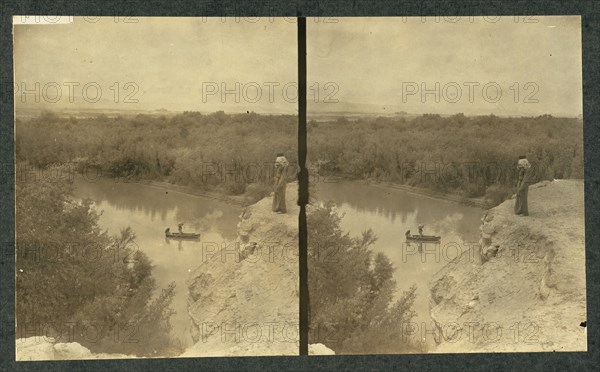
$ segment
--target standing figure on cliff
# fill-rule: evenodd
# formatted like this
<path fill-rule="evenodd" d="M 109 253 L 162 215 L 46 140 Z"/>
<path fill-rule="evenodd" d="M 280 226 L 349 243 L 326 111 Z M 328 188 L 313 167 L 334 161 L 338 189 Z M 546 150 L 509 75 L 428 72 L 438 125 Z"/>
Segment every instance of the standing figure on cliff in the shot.
<path fill-rule="evenodd" d="M 528 187 L 530 182 L 531 176 L 531 165 L 528 161 L 525 156 L 520 156 L 519 158 L 517 167 L 518 171 L 518 180 L 516 190 L 515 214 L 522 216 L 528 216 L 528 205 L 527 201 L 528 195 Z"/>
<path fill-rule="evenodd" d="M 289 164 L 283 153 L 278 153 L 275 163 L 274 186 L 274 190 L 273 203 L 272 210 L 277 213 L 286 213 L 286 204 L 285 200 L 286 184 L 287 184 L 286 179 L 287 168 Z"/>

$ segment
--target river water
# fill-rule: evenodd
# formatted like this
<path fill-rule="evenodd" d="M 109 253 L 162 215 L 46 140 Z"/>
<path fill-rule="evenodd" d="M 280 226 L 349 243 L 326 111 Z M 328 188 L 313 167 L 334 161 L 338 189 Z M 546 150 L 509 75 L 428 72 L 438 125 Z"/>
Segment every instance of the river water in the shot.
<path fill-rule="evenodd" d="M 172 305 L 176 313 L 172 318 L 173 334 L 187 346 L 192 342 L 189 330 L 190 322 L 187 313 L 187 289 L 186 282 L 189 272 L 202 263 L 203 243 L 231 244 L 236 237 L 236 228 L 242 208 L 218 201 L 147 185 L 117 182 L 111 179 L 100 179 L 94 182 L 76 181 L 75 198 L 92 198 L 97 209 L 102 212 L 99 222 L 100 226 L 115 235 L 129 225 L 136 234 L 135 246 L 148 255 L 154 266 L 153 272 L 158 288 L 164 288 L 171 282 L 176 282 L 176 292 Z M 396 268 L 397 298 L 413 284 L 417 284 L 417 297 L 415 303 L 418 324 L 431 322 L 429 314 L 429 282 L 433 274 L 450 262 L 467 243 L 477 243 L 482 210 L 395 189 L 386 188 L 355 181 L 331 183 L 320 183 L 315 186 L 315 198 L 322 201 L 334 201 L 343 217 L 342 228 L 353 236 L 357 236 L 370 227 L 378 238 L 372 249 L 386 254 Z M 409 229 L 416 235 L 418 223 L 426 225 L 424 233 L 442 236 L 441 245 L 427 244 L 420 247 L 405 244 L 404 233 Z M 184 231 L 202 233 L 201 239 L 197 241 L 180 241 L 164 239 L 164 231 L 167 226 L 176 231 L 178 222 L 184 222 Z"/>
<path fill-rule="evenodd" d="M 469 249 L 469 245 L 477 242 L 479 238 L 479 230 L 482 209 L 410 193 L 406 191 L 354 181 L 344 181 L 332 183 L 318 183 L 315 187 L 315 195 L 310 195 L 319 201 L 334 201 L 339 213 L 343 216 L 341 224 L 343 230 L 349 232 L 351 236 L 360 236 L 361 232 L 369 228 L 373 230 L 378 239 L 372 247 L 373 251 L 385 253 L 395 266 L 395 277 L 397 284 L 397 298 L 413 284 L 417 285 L 415 305 L 414 309 L 417 313 L 416 321 L 420 329 L 425 321 L 428 330 L 432 330 L 429 312 L 429 282 L 433 275 L 444 266 L 452 263 L 459 253 Z M 405 243 L 405 232 L 410 229 L 412 234 L 418 234 L 418 224 L 425 224 L 424 234 L 442 236 L 439 244 L 428 243 L 423 245 Z"/>
<path fill-rule="evenodd" d="M 176 283 L 175 295 L 171 306 L 177 313 L 172 316 L 173 334 L 187 347 L 193 342 L 189 331 L 190 319 L 187 313 L 187 280 L 189 271 L 199 266 L 202 262 L 203 243 L 208 253 L 207 243 L 230 244 L 237 236 L 236 228 L 242 208 L 209 199 L 146 185 L 118 182 L 111 179 L 100 179 L 93 182 L 77 179 L 74 196 L 79 199 L 90 198 L 95 202 L 96 209 L 102 212 L 99 222 L 100 227 L 107 230 L 112 235 L 118 235 L 123 228 L 130 226 L 136 234 L 134 249 L 138 249 L 146 253 L 152 261 L 154 267 L 152 272 L 158 288 L 165 288 L 172 282 Z M 184 223 L 184 232 L 201 232 L 200 241 L 179 241 L 164 238 L 164 230 L 168 227 L 177 232 L 177 225 L 180 221 Z"/>

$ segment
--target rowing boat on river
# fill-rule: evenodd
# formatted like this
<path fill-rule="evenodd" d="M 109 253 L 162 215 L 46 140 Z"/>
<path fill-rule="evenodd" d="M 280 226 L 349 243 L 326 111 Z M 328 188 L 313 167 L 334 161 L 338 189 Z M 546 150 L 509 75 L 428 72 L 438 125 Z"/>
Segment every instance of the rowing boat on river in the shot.
<path fill-rule="evenodd" d="M 440 236 L 426 235 L 407 235 L 405 239 L 409 242 L 438 242 L 442 239 L 441 238 Z"/>
<path fill-rule="evenodd" d="M 169 227 L 165 230 L 165 234 L 166 238 L 181 239 L 197 239 L 201 238 L 199 233 L 191 233 L 175 232 L 171 232 Z"/>

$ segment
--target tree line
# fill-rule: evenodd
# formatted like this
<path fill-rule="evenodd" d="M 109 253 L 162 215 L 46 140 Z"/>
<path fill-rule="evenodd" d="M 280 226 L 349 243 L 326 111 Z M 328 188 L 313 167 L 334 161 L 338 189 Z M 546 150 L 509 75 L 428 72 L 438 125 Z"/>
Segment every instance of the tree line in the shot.
<path fill-rule="evenodd" d="M 516 175 L 516 160 L 519 155 L 526 155 L 535 168 L 535 179 L 583 178 L 583 127 L 581 119 L 549 116 L 504 118 L 492 115 L 468 117 L 462 114 L 445 117 L 433 114 L 426 114 L 414 118 L 398 117 L 361 118 L 353 120 L 343 117 L 334 120 L 320 121 L 311 120 L 308 124 L 308 159 L 311 175 L 333 175 L 349 179 L 369 179 L 393 182 L 471 198 L 484 198 L 493 203 L 500 203 L 512 194 Z M 113 176 L 159 180 L 235 195 L 253 192 L 256 200 L 271 192 L 272 172 L 269 168 L 278 152 L 284 152 L 291 164 L 297 163 L 297 117 L 290 115 L 228 114 L 221 111 L 207 115 L 196 112 L 186 112 L 174 115 L 99 116 L 91 118 L 63 118 L 48 112 L 32 119 L 17 119 L 15 144 L 17 161 L 26 161 L 33 166 L 43 168 L 54 163 L 72 163 L 80 167 L 96 167 Z M 290 167 L 290 181 L 295 178 L 295 169 Z"/>
<path fill-rule="evenodd" d="M 261 198 L 269 193 L 272 173 L 269 166 L 273 164 L 278 152 L 284 152 L 291 164 L 297 163 L 296 142 L 297 120 L 294 116 L 286 115 L 266 116 L 253 113 L 234 115 L 228 115 L 221 111 L 207 115 L 196 112 L 185 112 L 173 116 L 155 115 L 145 115 L 109 117 L 105 115 L 89 118 L 61 117 L 48 111 L 36 118 L 25 120 L 17 119 L 15 144 L 17 161 L 26 162 L 34 167 L 43 168 L 55 163 L 63 164 L 70 163 L 82 170 L 117 177 L 128 177 L 137 179 L 169 181 L 176 184 L 193 186 L 201 190 L 214 191 L 235 195 L 244 194 L 248 185 L 253 183 L 257 186 L 247 191 L 257 193 L 256 198 Z"/>
<path fill-rule="evenodd" d="M 497 205 L 513 194 L 516 181 L 516 161 L 519 155 L 526 155 L 533 166 L 535 181 L 569 178 L 583 178 L 583 126 L 581 118 L 559 118 L 548 115 L 533 117 L 504 118 L 492 115 L 469 117 L 462 114 L 444 117 L 432 113 L 412 118 L 396 117 L 361 118 L 354 121 L 343 118 L 321 122 L 313 121 L 308 124 L 309 157 L 320 174 L 331 174 L 353 179 L 369 179 L 393 182 L 471 198 L 484 198 Z"/>

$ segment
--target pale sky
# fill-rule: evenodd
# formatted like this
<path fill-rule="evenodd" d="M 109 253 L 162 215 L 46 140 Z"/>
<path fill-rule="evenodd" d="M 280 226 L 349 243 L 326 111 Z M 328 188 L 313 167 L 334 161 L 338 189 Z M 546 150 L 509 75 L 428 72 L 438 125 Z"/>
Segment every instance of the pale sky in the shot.
<path fill-rule="evenodd" d="M 308 113 L 324 111 L 355 111 L 386 113 L 405 111 L 412 113 L 524 115 L 546 114 L 576 116 L 582 113 L 581 26 L 579 16 L 559 17 L 540 17 L 525 20 L 512 17 L 444 19 L 437 18 L 349 18 L 307 19 Z M 113 17 L 86 19 L 77 16 L 72 24 L 56 25 L 17 25 L 14 29 L 15 82 L 33 90 L 36 81 L 48 88 L 47 95 L 51 101 L 56 95 L 54 84 L 63 87 L 58 103 L 46 102 L 42 91 L 40 106 L 63 107 L 154 109 L 242 112 L 297 113 L 297 24 L 291 18 L 137 18 L 137 23 L 116 22 Z M 100 87 L 103 95 L 98 102 L 90 103 L 83 99 L 82 87 L 90 82 Z M 34 103 L 31 95 L 24 97 L 17 91 L 16 106 Z M 64 82 L 74 82 L 74 103 L 69 102 L 69 88 Z M 131 93 L 138 103 L 123 103 L 124 99 Z M 224 88 L 239 94 L 238 103 L 235 94 L 222 95 Z M 92 87 L 86 97 L 94 100 L 96 88 Z M 423 88 L 434 92 L 422 96 Z M 114 98 L 117 85 L 120 94 Z"/>
<path fill-rule="evenodd" d="M 582 113 L 581 24 L 578 16 L 563 17 L 533 17 L 525 24 L 523 18 L 506 17 L 485 19 L 481 17 L 453 19 L 433 18 L 338 18 L 337 23 L 307 22 L 308 72 L 309 84 L 334 82 L 339 88 L 335 96 L 340 102 L 323 104 L 322 96 L 317 105 L 309 97 L 309 110 L 336 110 L 336 105 L 348 110 L 353 106 L 365 108 L 370 105 L 378 109 L 416 113 L 433 113 L 450 114 L 461 112 L 466 114 L 529 115 L 550 114 L 576 116 Z M 435 82 L 440 82 L 438 98 L 440 102 L 436 104 L 436 93 L 421 96 L 423 82 L 426 89 L 435 91 Z M 480 83 L 473 86 L 472 102 L 469 101 L 469 83 Z M 455 83 L 462 88 L 462 96 L 457 100 Z M 487 95 L 484 99 L 482 88 L 489 83 Z M 503 94 L 498 98 L 496 93 L 498 85 Z"/>
<path fill-rule="evenodd" d="M 73 93 L 83 106 L 90 107 L 109 105 L 113 108 L 156 109 L 213 111 L 217 110 L 297 113 L 297 75 L 297 25 L 294 20 L 285 19 L 185 18 L 137 18 L 138 23 L 124 23 L 122 17 L 117 23 L 113 17 L 85 19 L 77 16 L 72 24 L 58 25 L 15 25 L 14 32 L 15 83 L 27 82 L 27 89 L 34 87 L 34 82 L 40 82 L 42 87 L 50 82 L 79 82 Z M 102 101 L 88 105 L 82 98 L 82 86 L 94 81 L 102 88 Z M 139 100 L 138 104 L 122 104 L 125 95 L 134 91 L 134 87 L 122 90 L 126 82 L 134 82 L 140 89 L 133 97 Z M 234 93 L 221 97 L 222 82 L 228 90 L 236 91 L 236 82 L 240 83 L 238 90 L 240 96 L 238 104 Z M 63 86 L 62 98 L 56 105 L 70 107 L 68 100 L 68 86 Z M 113 105 L 116 81 L 121 86 L 117 105 Z M 202 97 L 203 82 L 205 91 L 217 89 L 216 94 Z M 56 89 L 49 87 L 47 96 L 54 100 Z M 283 97 L 282 87 L 289 83 L 287 97 Z M 90 88 L 86 97 L 94 99 L 95 90 Z M 273 99 L 269 99 L 270 88 Z"/>

